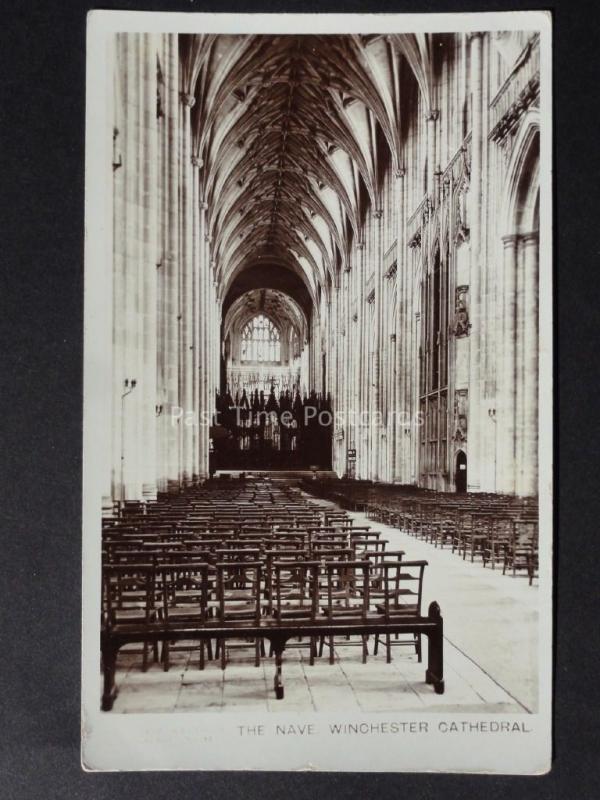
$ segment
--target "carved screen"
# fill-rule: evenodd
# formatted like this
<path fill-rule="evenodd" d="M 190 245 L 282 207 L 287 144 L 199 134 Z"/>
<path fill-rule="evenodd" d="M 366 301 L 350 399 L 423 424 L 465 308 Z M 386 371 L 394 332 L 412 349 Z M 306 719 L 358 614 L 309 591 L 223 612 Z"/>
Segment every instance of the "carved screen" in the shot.
<path fill-rule="evenodd" d="M 425 275 L 422 284 L 422 309 L 420 361 L 420 408 L 422 421 L 420 470 L 423 476 L 430 478 L 429 485 L 435 486 L 437 477 L 447 472 L 447 441 L 448 431 L 447 416 L 448 412 L 447 393 L 448 371 L 448 253 L 442 263 L 438 249 L 432 266 Z"/>

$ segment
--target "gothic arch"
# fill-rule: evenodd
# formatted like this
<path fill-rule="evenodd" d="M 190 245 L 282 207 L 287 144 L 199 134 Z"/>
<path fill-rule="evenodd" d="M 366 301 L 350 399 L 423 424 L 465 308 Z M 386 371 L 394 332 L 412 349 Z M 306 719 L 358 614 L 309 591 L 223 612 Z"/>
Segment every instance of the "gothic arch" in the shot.
<path fill-rule="evenodd" d="M 539 134 L 540 126 L 539 111 L 531 108 L 524 117 L 514 141 L 506 178 L 504 196 L 500 218 L 501 222 L 501 235 L 509 235 L 528 232 L 539 229 L 539 222 L 535 217 L 539 192 Z"/>
<path fill-rule="evenodd" d="M 538 370 L 539 348 L 538 320 L 539 228 L 539 165 L 540 151 L 539 112 L 532 108 L 524 117 L 515 138 L 508 167 L 500 219 L 501 298 L 502 324 L 499 392 L 496 402 L 499 409 L 499 420 L 496 429 L 498 450 L 497 489 L 510 494 L 527 495 L 537 492 L 538 456 Z"/>

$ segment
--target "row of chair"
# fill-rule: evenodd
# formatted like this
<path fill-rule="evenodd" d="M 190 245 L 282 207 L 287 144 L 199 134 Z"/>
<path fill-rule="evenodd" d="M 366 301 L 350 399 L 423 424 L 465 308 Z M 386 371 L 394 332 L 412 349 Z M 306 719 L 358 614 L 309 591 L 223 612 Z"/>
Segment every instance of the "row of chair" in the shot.
<path fill-rule="evenodd" d="M 424 572 L 427 562 L 394 560 L 395 554 L 375 560 L 319 560 L 300 559 L 296 551 L 271 554 L 266 564 L 261 560 L 230 561 L 213 564 L 201 561 L 108 564 L 103 569 L 104 598 L 103 605 L 103 626 L 107 631 L 128 626 L 151 633 L 153 626 L 163 624 L 167 630 L 173 621 L 201 628 L 213 623 L 221 627 L 242 621 L 262 622 L 292 620 L 316 623 L 320 620 L 347 619 L 390 621 L 394 618 L 420 617 Z M 225 637 L 218 637 L 216 653 L 221 655 L 221 667 L 226 668 Z M 395 640 L 394 644 L 413 644 L 421 661 L 421 638 L 417 635 L 410 640 Z M 165 639 L 160 659 L 166 672 L 169 668 L 169 642 Z M 200 669 L 205 667 L 205 640 L 187 649 L 200 649 Z M 388 634 L 385 638 L 387 662 L 391 660 L 392 639 Z M 143 669 L 147 669 L 149 650 L 146 638 L 143 651 Z M 368 654 L 366 637 L 361 637 L 364 664 Z M 330 636 L 329 658 L 334 661 L 334 641 Z M 261 662 L 257 641 L 255 656 L 256 666 Z M 312 637 L 310 664 L 314 659 L 314 637 Z M 378 635 L 374 641 L 374 655 L 380 642 Z"/>
<path fill-rule="evenodd" d="M 103 524 L 103 656 L 105 672 L 104 708 L 112 707 L 116 655 L 121 645 L 136 642 L 142 644 L 142 670 L 147 668 L 151 651 L 168 671 L 173 648 L 198 649 L 200 669 L 214 655 L 225 669 L 230 638 L 254 647 L 254 662 L 275 654 L 277 697 L 282 696 L 281 659 L 285 642 L 292 638 L 309 649 L 309 664 L 327 648 L 332 664 L 336 639 L 342 635 L 345 642 L 361 646 L 363 662 L 367 661 L 369 637 L 373 634 L 374 655 L 383 641 L 389 662 L 394 644 L 413 645 L 420 662 L 422 633 L 430 639 L 429 681 L 437 691 L 443 691 L 441 644 L 441 617 L 436 603 L 425 618 L 421 609 L 425 561 L 405 561 L 403 551 L 386 550 L 387 541 L 368 526 L 355 526 L 347 513 L 309 502 L 287 486 L 258 482 L 237 486 L 232 483 L 227 489 L 209 484 L 144 506 L 126 506 Z M 271 641 L 269 656 L 265 654 L 264 639 Z"/>
<path fill-rule="evenodd" d="M 536 498 L 519 498 L 486 493 L 459 494 L 455 495 L 409 486 L 396 486 L 359 482 L 330 480 L 304 483 L 306 489 L 330 499 L 346 496 L 345 506 L 352 507 L 354 497 L 370 519 L 405 531 L 438 547 L 449 547 L 463 558 L 471 561 L 480 560 L 483 566 L 501 567 L 504 574 L 526 573 L 531 585 L 538 572 L 538 511 Z"/>

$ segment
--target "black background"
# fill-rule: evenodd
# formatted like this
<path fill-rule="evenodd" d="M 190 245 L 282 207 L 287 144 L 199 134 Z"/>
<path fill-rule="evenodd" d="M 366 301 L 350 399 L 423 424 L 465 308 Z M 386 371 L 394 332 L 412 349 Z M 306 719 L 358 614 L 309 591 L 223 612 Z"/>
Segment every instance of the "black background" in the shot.
<path fill-rule="evenodd" d="M 0 573 L 2 583 L 0 657 L 0 795 L 9 798 L 225 798 L 277 796 L 345 798 L 349 796 L 421 798 L 503 797 L 530 798 L 592 798 L 600 795 L 598 772 L 598 563 L 598 425 L 594 417 L 598 398 L 597 272 L 599 264 L 598 48 L 600 25 L 597 2 L 491 2 L 299 3 L 103 2 L 101 8 L 196 11 L 359 11 L 418 12 L 550 9 L 554 14 L 555 246 L 556 459 L 557 583 L 554 768 L 548 776 L 525 778 L 453 775 L 182 773 L 86 774 L 80 768 L 81 477 L 85 83 L 85 23 L 90 4 L 67 0 L 44 2 L 4 2 L 0 54 L 1 173 L 0 256 L 2 263 L 1 352 L 2 487 Z"/>

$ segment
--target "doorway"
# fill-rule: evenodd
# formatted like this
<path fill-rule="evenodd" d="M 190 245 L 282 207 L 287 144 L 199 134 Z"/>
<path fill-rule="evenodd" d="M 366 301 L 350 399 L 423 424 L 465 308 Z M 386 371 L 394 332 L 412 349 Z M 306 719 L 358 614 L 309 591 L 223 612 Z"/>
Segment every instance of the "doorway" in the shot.
<path fill-rule="evenodd" d="M 467 489 L 467 456 L 462 450 L 458 452 L 456 459 L 456 463 L 455 484 L 457 493 L 466 493 Z"/>

